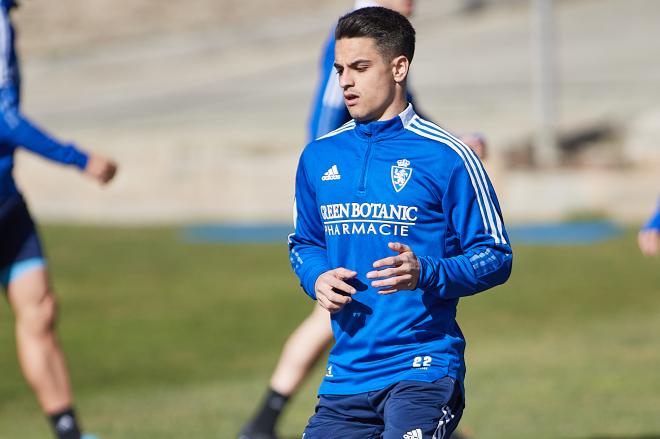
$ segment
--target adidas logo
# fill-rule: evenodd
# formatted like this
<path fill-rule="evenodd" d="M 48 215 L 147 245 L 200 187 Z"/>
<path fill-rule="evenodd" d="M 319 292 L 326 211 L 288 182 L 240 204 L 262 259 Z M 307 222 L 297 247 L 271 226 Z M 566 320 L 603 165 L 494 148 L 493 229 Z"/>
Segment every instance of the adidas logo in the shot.
<path fill-rule="evenodd" d="M 333 165 L 329 170 L 325 172 L 321 179 L 322 181 L 339 180 L 341 179 L 341 175 L 340 175 L 338 170 L 337 165 Z"/>
<path fill-rule="evenodd" d="M 423 439 L 423 434 L 421 429 L 416 429 L 408 432 L 403 435 L 403 439 Z"/>

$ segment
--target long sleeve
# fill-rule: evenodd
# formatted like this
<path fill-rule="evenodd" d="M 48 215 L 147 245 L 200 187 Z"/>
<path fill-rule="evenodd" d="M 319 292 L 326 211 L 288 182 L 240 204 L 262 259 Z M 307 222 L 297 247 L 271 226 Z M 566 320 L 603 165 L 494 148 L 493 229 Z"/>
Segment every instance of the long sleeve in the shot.
<path fill-rule="evenodd" d="M 88 159 L 87 155 L 72 144 L 64 144 L 52 137 L 22 114 L 12 102 L 12 98 L 8 95 L 13 92 L 8 89 L 0 90 L 0 109 L 2 113 L 0 120 L 0 140 L 17 146 L 21 146 L 39 155 L 56 162 L 67 165 L 73 165 L 82 170 L 86 167 Z"/>
<path fill-rule="evenodd" d="M 48 134 L 27 118 L 20 111 L 19 99 L 20 91 L 20 78 L 17 59 L 14 44 L 14 31 L 8 11 L 14 6 L 14 2 L 5 0 L 0 7 L 0 113 L 0 140 L 14 147 L 21 146 L 48 159 L 67 165 L 74 165 L 81 169 L 85 169 L 88 158 L 86 154 L 77 149 L 74 145 L 61 143 Z"/>
<path fill-rule="evenodd" d="M 424 256 L 419 257 L 421 268 L 419 284 L 423 290 L 436 292 L 441 298 L 450 299 L 474 294 L 504 283 L 510 275 L 512 264 L 512 251 L 503 225 L 501 211 L 494 191 L 479 161 L 471 153 L 465 161 L 458 160 L 452 172 L 447 189 L 442 199 L 443 210 L 447 216 L 448 227 L 459 238 L 462 254 L 447 258 Z"/>
<path fill-rule="evenodd" d="M 315 282 L 320 275 L 330 269 L 327 256 L 324 227 L 316 206 L 315 192 L 306 175 L 303 157 L 299 162 L 296 176 L 294 210 L 294 233 L 289 236 L 289 246 L 290 260 L 295 274 L 299 277 L 301 285 L 306 293 L 312 298 L 316 299 L 314 288 Z"/>

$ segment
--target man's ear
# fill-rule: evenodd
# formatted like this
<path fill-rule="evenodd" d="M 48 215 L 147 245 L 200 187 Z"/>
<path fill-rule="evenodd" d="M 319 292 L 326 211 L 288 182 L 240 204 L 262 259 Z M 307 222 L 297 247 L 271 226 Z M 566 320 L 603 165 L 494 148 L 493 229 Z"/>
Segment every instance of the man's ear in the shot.
<path fill-rule="evenodd" d="M 409 69 L 409 65 L 410 65 L 409 61 L 405 56 L 401 55 L 402 56 L 395 57 L 392 61 L 392 68 L 393 78 L 396 83 L 402 83 L 407 77 Z"/>

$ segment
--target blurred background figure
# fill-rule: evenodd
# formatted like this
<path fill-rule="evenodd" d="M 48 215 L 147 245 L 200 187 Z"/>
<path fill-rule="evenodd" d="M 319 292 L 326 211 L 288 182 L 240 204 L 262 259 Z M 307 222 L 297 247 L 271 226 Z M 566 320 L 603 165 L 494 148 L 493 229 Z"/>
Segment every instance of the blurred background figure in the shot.
<path fill-rule="evenodd" d="M 49 126 L 111 150 L 122 161 L 122 182 L 109 191 L 114 201 L 112 210 L 99 198 L 72 183 L 67 187 L 76 202 L 65 208 L 50 202 L 55 191 L 40 182 L 52 174 L 27 159 L 17 177 L 29 183 L 32 206 L 47 218 L 132 222 L 259 221 L 288 222 L 291 180 L 286 177 L 307 138 L 316 138 L 310 127 L 322 131 L 336 124 L 330 111 L 312 111 L 300 102 L 316 102 L 345 112 L 332 93 L 325 94 L 332 69 L 310 75 L 319 59 L 319 41 L 330 32 L 328 20 L 356 4 L 350 0 L 317 3 L 289 0 L 275 6 L 254 0 L 191 0 L 184 9 L 175 0 L 144 0 L 106 14 L 106 0 L 65 0 L 68 9 L 57 9 L 45 0 L 33 0 L 22 5 L 23 53 L 31 55 L 25 70 L 31 83 L 26 103 Z M 660 163 L 660 151 L 649 139 L 657 139 L 660 111 L 646 89 L 658 86 L 657 61 L 643 55 L 651 52 L 658 4 L 648 0 L 635 0 L 631 7 L 609 0 L 606 12 L 588 1 L 556 2 L 556 130 L 559 164 L 554 168 L 534 162 L 535 118 L 532 110 L 530 2 L 519 0 L 489 0 L 478 14 L 462 14 L 466 0 L 417 0 L 414 4 L 419 35 L 419 57 L 412 81 L 416 107 L 455 133 L 466 133 L 476 128 L 487 134 L 491 155 L 489 167 L 510 219 L 519 222 L 561 221 L 577 210 L 601 213 L 622 222 L 639 222 L 649 196 L 657 196 L 645 183 L 654 163 Z M 607 186 L 640 188 L 636 197 L 623 198 L 602 189 Z M 603 31 L 618 22 L 625 24 L 628 37 L 624 43 Z M 591 64 L 584 55 L 607 43 L 612 50 Z M 38 29 L 60 28 L 47 39 L 34 38 Z M 313 112 L 319 120 L 302 128 Z M 563 196 L 566 186 L 573 187 L 572 197 Z M 76 84 L 66 96 L 66 80 Z M 619 94 L 617 84 L 626 84 L 626 92 Z M 257 119 L 262 130 L 251 129 Z M 260 22 L 258 33 L 250 26 Z M 152 166 L 133 166 L 148 161 Z"/>
<path fill-rule="evenodd" d="M 67 365 L 55 331 L 57 308 L 49 278 L 46 261 L 37 231 L 26 204 L 13 179 L 14 151 L 20 147 L 58 163 L 75 167 L 92 179 L 104 184 L 112 179 L 116 171 L 116 164 L 102 156 L 82 151 L 72 144 L 61 143 L 46 133 L 23 115 L 20 109 L 20 71 L 14 42 L 15 32 L 9 13 L 18 5 L 14 0 L 2 0 L 0 4 L 0 45 L 1 49 L 0 74 L 0 281 L 7 293 L 9 302 L 16 318 L 15 333 L 19 361 L 23 374 L 33 390 L 43 411 L 51 423 L 56 437 L 60 439 L 81 439 L 81 429 L 73 408 L 73 399 Z M 61 197 L 66 199 L 66 194 L 62 192 Z"/>
<path fill-rule="evenodd" d="M 461 136 L 461 140 L 467 145 L 474 151 L 481 161 L 485 161 L 488 157 L 488 151 L 486 139 L 484 135 L 480 133 L 472 133 Z"/>
<path fill-rule="evenodd" d="M 638 244 L 641 251 L 645 256 L 657 256 L 660 251 L 660 201 L 657 209 L 655 212 L 644 226 L 643 226 L 638 235 Z"/>

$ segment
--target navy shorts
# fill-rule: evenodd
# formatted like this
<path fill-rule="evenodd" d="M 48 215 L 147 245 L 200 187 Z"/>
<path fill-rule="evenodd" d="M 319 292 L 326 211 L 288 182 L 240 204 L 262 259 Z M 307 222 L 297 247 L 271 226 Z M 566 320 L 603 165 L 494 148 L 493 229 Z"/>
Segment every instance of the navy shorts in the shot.
<path fill-rule="evenodd" d="M 382 390 L 351 395 L 320 395 L 315 415 L 310 418 L 302 439 L 324 439 L 331 438 L 354 439 L 448 439 L 457 426 L 463 413 L 464 401 L 460 383 L 449 376 L 433 382 L 411 381 L 402 381 L 389 386 Z"/>
<path fill-rule="evenodd" d="M 9 284 L 23 274 L 34 269 L 45 267 L 46 263 L 36 229 L 23 198 L 16 198 L 5 203 L 0 210 L 0 283 L 6 289 Z"/>

